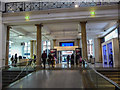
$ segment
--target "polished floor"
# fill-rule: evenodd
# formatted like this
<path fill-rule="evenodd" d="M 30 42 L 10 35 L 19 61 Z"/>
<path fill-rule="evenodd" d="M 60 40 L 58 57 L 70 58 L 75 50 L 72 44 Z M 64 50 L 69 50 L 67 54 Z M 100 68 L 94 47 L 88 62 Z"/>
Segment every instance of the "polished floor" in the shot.
<path fill-rule="evenodd" d="M 35 72 L 16 83 L 11 86 L 8 87 L 11 88 L 92 88 L 94 87 L 89 80 L 89 79 L 86 78 L 86 73 L 85 71 L 75 70 L 41 70 L 37 72 Z"/>

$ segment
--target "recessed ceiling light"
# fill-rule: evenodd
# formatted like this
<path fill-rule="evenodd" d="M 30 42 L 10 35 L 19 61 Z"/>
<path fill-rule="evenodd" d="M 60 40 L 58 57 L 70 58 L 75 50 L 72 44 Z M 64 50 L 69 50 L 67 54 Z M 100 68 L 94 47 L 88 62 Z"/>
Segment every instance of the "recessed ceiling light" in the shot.
<path fill-rule="evenodd" d="M 80 7 L 76 4 L 75 7 L 76 8 Z"/>

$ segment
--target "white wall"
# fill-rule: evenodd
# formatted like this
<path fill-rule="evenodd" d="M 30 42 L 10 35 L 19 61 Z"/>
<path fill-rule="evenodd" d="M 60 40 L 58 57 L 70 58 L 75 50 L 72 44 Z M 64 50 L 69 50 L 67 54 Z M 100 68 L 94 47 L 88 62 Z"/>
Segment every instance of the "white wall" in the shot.
<path fill-rule="evenodd" d="M 17 56 L 22 56 L 22 47 L 20 42 L 14 42 L 16 43 L 12 43 L 11 46 L 11 55 L 15 55 L 17 52 Z"/>
<path fill-rule="evenodd" d="M 0 67 L 4 66 L 5 64 L 5 60 L 2 59 L 5 59 L 6 53 L 6 36 L 7 32 L 6 34 L 7 29 L 5 25 L 3 24 L 2 23 L 2 13 L 0 11 Z"/>

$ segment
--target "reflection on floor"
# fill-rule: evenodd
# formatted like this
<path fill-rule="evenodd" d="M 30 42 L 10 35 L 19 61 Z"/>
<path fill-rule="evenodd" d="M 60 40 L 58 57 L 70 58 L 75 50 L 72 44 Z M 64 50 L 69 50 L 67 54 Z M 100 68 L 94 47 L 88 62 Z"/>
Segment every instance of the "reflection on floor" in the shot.
<path fill-rule="evenodd" d="M 40 71 L 32 73 L 29 77 L 26 77 L 26 78 L 22 80 L 18 83 L 8 88 L 93 88 L 94 86 L 90 84 L 90 82 L 88 79 L 86 82 L 85 77 L 86 79 L 85 74 L 86 73 L 84 70 L 84 72 L 77 70 L 40 70 Z"/>

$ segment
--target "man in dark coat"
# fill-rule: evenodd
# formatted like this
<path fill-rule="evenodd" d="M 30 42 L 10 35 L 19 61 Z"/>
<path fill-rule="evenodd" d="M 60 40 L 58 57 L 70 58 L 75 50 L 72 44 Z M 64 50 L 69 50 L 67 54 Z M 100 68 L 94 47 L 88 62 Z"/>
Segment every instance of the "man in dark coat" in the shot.
<path fill-rule="evenodd" d="M 71 57 L 71 65 L 74 65 L 74 54 L 72 54 Z"/>
<path fill-rule="evenodd" d="M 42 57 L 44 68 L 45 70 L 45 67 L 47 55 L 45 52 L 45 50 L 42 55 Z"/>
<path fill-rule="evenodd" d="M 70 56 L 68 54 L 67 59 L 67 64 L 69 65 Z"/>

